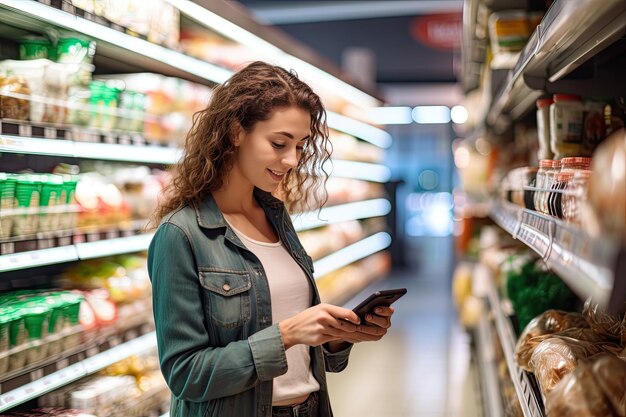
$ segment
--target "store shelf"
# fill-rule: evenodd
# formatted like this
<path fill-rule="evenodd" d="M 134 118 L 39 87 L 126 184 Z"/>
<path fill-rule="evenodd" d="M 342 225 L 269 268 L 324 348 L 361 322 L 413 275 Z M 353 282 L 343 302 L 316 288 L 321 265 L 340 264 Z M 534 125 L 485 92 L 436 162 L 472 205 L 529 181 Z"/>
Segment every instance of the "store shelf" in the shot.
<path fill-rule="evenodd" d="M 154 233 L 145 234 L 90 242 L 78 243 L 71 245 L 38 250 L 14 253 L 0 256 L 0 272 L 5 272 L 15 270 L 37 267 L 47 265 L 115 255 L 142 251 L 147 249 Z"/>
<path fill-rule="evenodd" d="M 503 312 L 501 301 L 496 288 L 492 280 L 490 280 L 487 296 L 495 322 L 496 330 L 506 361 L 508 370 L 515 388 L 524 416 L 525 417 L 543 417 L 544 415 L 542 402 L 540 398 L 540 394 L 534 389 L 531 380 L 532 377 L 525 371 L 518 367 L 514 355 L 516 341 L 516 337 L 510 320 L 507 315 Z"/>
<path fill-rule="evenodd" d="M 295 230 L 299 232 L 329 225 L 330 224 L 343 222 L 353 220 L 357 220 L 384 216 L 390 213 L 391 209 L 391 204 L 387 199 L 380 198 L 321 208 L 321 211 L 314 211 L 292 215 L 292 219 Z"/>
<path fill-rule="evenodd" d="M 554 92 L 558 85 L 557 83 L 594 56 L 626 34 L 626 3 L 621 0 L 610 0 L 599 2 L 592 0 L 583 0 L 574 2 L 566 0 L 556 0 L 548 11 L 522 51 L 514 69 L 510 71 L 505 84 L 496 96 L 487 115 L 487 125 L 494 126 L 506 124 L 523 116 L 533 108 L 535 100 L 541 95 L 542 91 Z M 614 82 L 601 77 L 593 80 L 596 89 Z M 575 85 L 566 85 L 567 92 L 575 92 Z"/>
<path fill-rule="evenodd" d="M 476 354 L 479 377 L 483 402 L 483 407 L 486 411 L 485 415 L 491 417 L 500 417 L 504 416 L 504 411 L 502 401 L 501 391 L 498 380 L 497 365 L 496 355 L 494 345 L 494 336 L 488 316 L 483 314 L 477 323 L 475 331 Z"/>
<path fill-rule="evenodd" d="M 181 153 L 180 149 L 166 147 L 111 144 L 101 143 L 77 142 L 69 140 L 50 139 L 5 135 L 0 135 L 0 152 L 39 155 L 44 155 L 114 161 L 154 164 L 174 164 L 179 160 Z"/>
<path fill-rule="evenodd" d="M 347 246 L 329 255 L 314 262 L 314 275 L 316 279 L 328 274 L 352 263 L 367 257 L 375 253 L 385 249 L 391 245 L 391 236 L 385 232 L 380 232 L 365 238 L 353 244 Z"/>
<path fill-rule="evenodd" d="M 182 149 L 178 148 L 143 145 L 127 145 L 107 143 L 98 143 L 84 142 L 60 139 L 50 139 L 0 134 L 0 152 L 80 158 L 114 161 L 169 165 L 177 162 L 182 155 Z M 389 181 L 391 173 L 388 167 L 378 164 L 346 160 L 333 159 L 327 163 L 324 168 L 333 176 L 347 178 L 359 179 L 367 181 L 384 183 Z"/>
<path fill-rule="evenodd" d="M 514 237 L 527 245 L 542 257 L 548 266 L 556 273 L 584 300 L 590 296 L 601 305 L 612 311 L 622 310 L 626 294 L 626 290 L 623 279 L 626 275 L 625 248 L 605 238 L 599 239 L 593 238 L 581 230 L 554 218 L 508 203 L 503 202 L 493 205 L 490 216 L 504 229 Z"/>
<path fill-rule="evenodd" d="M 231 76 L 233 71 L 220 67 L 116 30 L 86 19 L 46 5 L 36 1 L 0 0 L 0 21 L 15 26 L 38 33 L 43 23 L 52 27 L 72 30 L 90 37 L 98 41 L 98 53 L 117 61 L 134 65 L 151 71 L 206 84 L 220 84 Z M 383 130 L 349 117 L 344 116 L 328 111 L 328 127 L 357 137 L 380 147 L 387 148 L 391 145 L 391 136 Z M 330 80 L 341 85 L 343 90 L 349 90 L 351 96 L 355 94 L 371 105 L 380 104 L 377 100 L 325 72 L 323 79 Z M 289 55 L 284 65 L 291 68 L 292 64 L 308 70 L 316 67 Z"/>
<path fill-rule="evenodd" d="M 27 377 L 31 381 L 6 392 L 4 388 L 7 383 L 2 383 L 2 394 L 0 394 L 0 412 L 10 409 L 53 390 L 101 370 L 114 363 L 133 355 L 141 354 L 156 348 L 156 332 L 151 332 L 119 344 L 119 337 L 111 337 L 106 343 L 107 348 L 101 352 L 97 345 L 84 352 L 88 357 L 70 365 L 68 359 L 63 359 L 55 364 L 57 371 L 44 375 L 44 368 L 30 372 Z"/>
<path fill-rule="evenodd" d="M 127 34 L 86 19 L 46 5 L 36 1 L 8 0 L 0 0 L 0 21 L 15 26 L 38 33 L 42 32 L 42 26 L 75 31 L 98 41 L 98 53 L 115 60 L 147 69 L 147 70 L 202 83 L 221 83 L 230 77 L 233 71 L 228 70 L 147 41 Z"/>

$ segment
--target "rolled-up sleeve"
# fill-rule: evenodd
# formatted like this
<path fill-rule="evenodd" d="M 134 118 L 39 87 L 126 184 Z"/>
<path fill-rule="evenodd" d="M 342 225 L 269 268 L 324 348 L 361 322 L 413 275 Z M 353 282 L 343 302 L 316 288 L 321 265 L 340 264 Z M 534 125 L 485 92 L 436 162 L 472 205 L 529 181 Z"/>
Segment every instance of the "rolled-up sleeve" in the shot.
<path fill-rule="evenodd" d="M 330 352 L 323 345 L 322 347 L 325 360 L 325 368 L 327 372 L 333 372 L 335 373 L 343 371 L 348 365 L 349 357 L 353 344 L 349 344 L 346 348 L 336 352 Z"/>
<path fill-rule="evenodd" d="M 248 339 L 230 343 L 224 347 L 213 346 L 206 327 L 201 288 L 191 244 L 183 230 L 173 223 L 165 223 L 160 226 L 150 245 L 148 256 L 148 268 L 153 290 L 153 309 L 156 327 L 159 358 L 162 372 L 173 394 L 180 399 L 196 402 L 203 402 L 240 393 L 252 388 L 261 380 L 268 380 L 285 373 L 287 369 L 285 352 L 280 335 L 276 326 L 265 329 L 253 335 Z"/>

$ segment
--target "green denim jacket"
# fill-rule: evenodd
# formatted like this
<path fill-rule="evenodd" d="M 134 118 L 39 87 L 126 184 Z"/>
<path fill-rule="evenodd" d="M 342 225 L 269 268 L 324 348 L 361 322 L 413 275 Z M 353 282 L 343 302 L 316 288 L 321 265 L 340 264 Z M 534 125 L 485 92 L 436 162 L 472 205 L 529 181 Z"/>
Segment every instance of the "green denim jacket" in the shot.
<path fill-rule="evenodd" d="M 287 372 L 285 349 L 277 324 L 272 325 L 269 287 L 262 264 L 243 244 L 226 222 L 213 197 L 209 197 L 195 207 L 187 206 L 167 215 L 162 221 L 149 247 L 148 268 L 153 290 L 153 307 L 161 368 L 172 394 L 170 417 L 271 417 L 272 379 Z M 287 249 L 306 274 L 314 288 L 312 304 L 321 303 L 315 284 L 312 261 L 301 245 L 283 203 L 267 193 L 255 188 L 254 194 Z M 312 372 L 320 385 L 320 417 L 332 417 L 324 371 L 339 372 L 347 366 L 350 348 L 332 354 L 321 347 L 310 348 Z"/>

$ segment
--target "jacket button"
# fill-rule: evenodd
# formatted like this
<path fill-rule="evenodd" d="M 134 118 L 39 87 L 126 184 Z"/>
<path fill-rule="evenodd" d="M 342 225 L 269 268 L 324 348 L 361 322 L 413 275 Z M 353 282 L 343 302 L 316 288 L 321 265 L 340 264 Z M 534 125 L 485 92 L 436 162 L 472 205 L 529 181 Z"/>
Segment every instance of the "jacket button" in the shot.
<path fill-rule="evenodd" d="M 230 291 L 231 288 L 229 284 L 224 284 L 222 288 L 223 288 L 223 290 L 227 292 Z"/>

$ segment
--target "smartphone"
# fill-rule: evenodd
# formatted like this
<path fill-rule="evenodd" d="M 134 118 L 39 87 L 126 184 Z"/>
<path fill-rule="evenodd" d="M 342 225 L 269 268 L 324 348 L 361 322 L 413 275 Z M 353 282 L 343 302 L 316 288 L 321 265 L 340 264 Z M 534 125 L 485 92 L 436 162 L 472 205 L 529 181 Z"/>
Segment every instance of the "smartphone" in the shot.
<path fill-rule="evenodd" d="M 407 292 L 406 288 L 401 288 L 397 289 L 391 289 L 378 291 L 372 294 L 352 310 L 363 320 L 364 316 L 369 313 L 374 314 L 374 309 L 379 306 L 389 306 L 403 296 Z"/>

